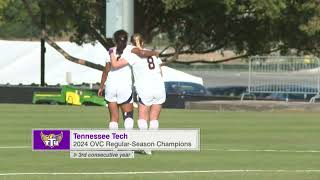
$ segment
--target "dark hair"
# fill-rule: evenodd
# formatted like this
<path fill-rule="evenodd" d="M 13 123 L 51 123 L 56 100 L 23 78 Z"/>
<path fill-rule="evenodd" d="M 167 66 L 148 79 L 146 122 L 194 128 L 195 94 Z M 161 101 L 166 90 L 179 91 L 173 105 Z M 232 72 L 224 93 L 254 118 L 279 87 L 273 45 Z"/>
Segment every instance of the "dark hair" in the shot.
<path fill-rule="evenodd" d="M 135 33 L 135 34 L 131 36 L 131 43 L 139 48 L 142 48 L 144 41 L 142 35 L 138 33 Z"/>
<path fill-rule="evenodd" d="M 126 47 L 128 39 L 128 33 L 124 30 L 121 29 L 121 30 L 116 31 L 113 36 L 113 38 L 117 48 L 116 53 L 118 56 L 122 56 L 120 55 L 124 52 L 123 51 Z"/>

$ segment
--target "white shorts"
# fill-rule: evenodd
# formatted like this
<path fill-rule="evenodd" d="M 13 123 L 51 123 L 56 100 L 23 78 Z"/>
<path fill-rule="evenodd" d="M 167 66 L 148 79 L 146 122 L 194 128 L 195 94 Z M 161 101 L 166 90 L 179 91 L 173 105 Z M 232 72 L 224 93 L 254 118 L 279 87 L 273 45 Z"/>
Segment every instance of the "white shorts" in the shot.
<path fill-rule="evenodd" d="M 106 85 L 105 90 L 105 99 L 109 102 L 117 102 L 117 104 L 132 103 L 133 101 L 132 87 L 130 86 L 113 86 L 109 84 L 110 85 Z"/>
<path fill-rule="evenodd" d="M 150 106 L 156 104 L 162 104 L 164 103 L 166 99 L 166 95 L 165 91 L 161 91 L 155 92 L 157 91 L 151 91 L 153 92 L 145 93 L 140 93 L 140 95 L 138 91 L 138 99 L 139 103 L 144 104 L 142 105 Z"/>

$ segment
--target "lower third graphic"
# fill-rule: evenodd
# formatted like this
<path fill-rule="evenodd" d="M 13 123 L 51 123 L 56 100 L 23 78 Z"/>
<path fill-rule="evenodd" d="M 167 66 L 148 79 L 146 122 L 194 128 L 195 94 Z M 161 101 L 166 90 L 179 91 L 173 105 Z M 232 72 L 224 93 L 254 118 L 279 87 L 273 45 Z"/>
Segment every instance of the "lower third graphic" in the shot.
<path fill-rule="evenodd" d="M 40 130 L 33 130 L 33 134 L 32 132 L 33 138 L 33 150 L 69 150 L 70 148 L 70 130 L 44 130 L 46 129 Z"/>

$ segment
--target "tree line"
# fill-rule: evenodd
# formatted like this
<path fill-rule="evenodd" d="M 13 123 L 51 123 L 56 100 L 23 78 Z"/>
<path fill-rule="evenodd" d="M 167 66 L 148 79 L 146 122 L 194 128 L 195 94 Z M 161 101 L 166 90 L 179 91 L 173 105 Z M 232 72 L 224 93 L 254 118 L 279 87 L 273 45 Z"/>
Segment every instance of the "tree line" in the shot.
<path fill-rule="evenodd" d="M 216 62 L 221 62 L 251 55 L 261 55 L 276 51 L 282 54 L 287 54 L 292 51 L 298 55 L 305 54 L 319 55 L 320 31 L 320 0 L 200 0 L 135 0 L 135 31 L 143 34 L 149 43 L 153 38 L 160 34 L 165 34 L 168 39 L 167 48 L 173 48 L 175 52 L 161 55 L 168 60 L 174 62 L 179 54 L 205 53 L 232 49 L 240 55 Z M 104 36 L 105 28 L 105 0 L 1 0 L 0 5 L 0 37 L 35 38 L 41 37 L 46 39 L 47 43 L 55 48 L 69 60 L 97 69 L 101 69 L 100 65 L 95 65 L 86 60 L 81 60 L 68 54 L 54 42 L 53 37 L 68 37 L 70 41 L 78 44 L 99 42 L 107 49 L 113 45 L 112 41 Z M 45 25 L 41 24 L 41 17 L 45 17 Z"/>

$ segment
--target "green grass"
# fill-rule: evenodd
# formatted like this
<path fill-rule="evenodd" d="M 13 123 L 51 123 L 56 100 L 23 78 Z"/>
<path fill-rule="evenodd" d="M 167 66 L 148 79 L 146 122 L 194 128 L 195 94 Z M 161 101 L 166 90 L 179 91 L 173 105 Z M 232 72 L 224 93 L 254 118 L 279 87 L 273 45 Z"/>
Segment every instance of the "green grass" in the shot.
<path fill-rule="evenodd" d="M 134 159 L 69 159 L 69 152 L 32 152 L 31 147 L 31 128 L 103 128 L 107 126 L 108 112 L 102 107 L 49 106 L 45 105 L 11 105 L 1 104 L 0 109 L 0 147 L 9 146 L 30 146 L 30 148 L 17 149 L 13 148 L 9 149 L 0 148 L 0 173 L 57 172 L 75 172 L 129 172 L 137 171 L 141 172 L 150 171 L 192 171 L 215 170 L 308 170 L 320 170 L 320 152 L 295 152 L 293 151 L 315 150 L 320 151 L 320 113 L 300 112 L 224 112 L 180 110 L 173 110 L 163 109 L 159 123 L 162 128 L 201 128 L 201 152 L 154 152 L 153 156 L 136 155 Z M 295 172 L 291 171 L 279 172 L 228 172 L 206 173 L 202 172 L 175 174 L 174 173 L 164 174 L 109 175 L 34 175 L 0 176 L 0 180 L 53 179 L 128 179 L 150 179 L 154 180 L 161 179 L 221 179 L 234 180 L 243 179 L 256 180 L 279 179 L 283 180 L 320 179 L 320 172 Z M 252 150 L 290 150 L 290 152 L 233 151 L 225 151 L 229 149 Z"/>

